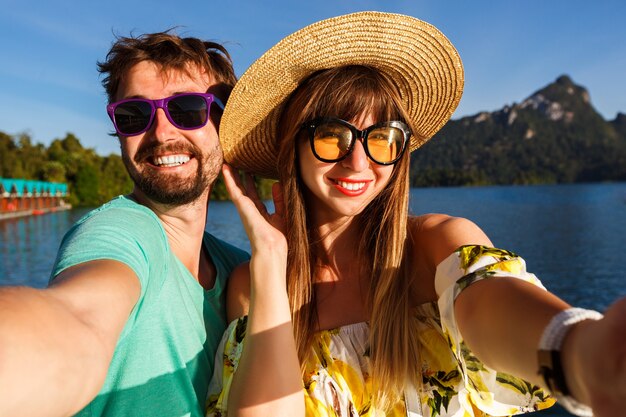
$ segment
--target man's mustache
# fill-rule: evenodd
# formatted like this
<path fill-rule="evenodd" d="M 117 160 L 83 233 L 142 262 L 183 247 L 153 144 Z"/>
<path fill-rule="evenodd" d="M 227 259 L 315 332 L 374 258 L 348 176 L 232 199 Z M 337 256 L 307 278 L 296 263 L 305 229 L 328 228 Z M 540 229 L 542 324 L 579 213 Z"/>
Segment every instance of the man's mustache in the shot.
<path fill-rule="evenodd" d="M 201 154 L 200 149 L 192 144 L 179 142 L 180 143 L 168 144 L 153 144 L 147 145 L 139 149 L 133 159 L 137 163 L 139 163 L 149 159 L 153 159 L 156 155 L 170 154 L 185 153 L 195 158 L 199 158 Z"/>

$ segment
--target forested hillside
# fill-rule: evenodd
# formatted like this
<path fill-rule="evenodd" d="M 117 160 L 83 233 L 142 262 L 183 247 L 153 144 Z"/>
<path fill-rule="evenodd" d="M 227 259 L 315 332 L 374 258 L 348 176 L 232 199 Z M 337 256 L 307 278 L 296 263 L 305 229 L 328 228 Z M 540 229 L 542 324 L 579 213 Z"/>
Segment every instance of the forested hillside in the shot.
<path fill-rule="evenodd" d="M 626 180 L 626 115 L 620 113 L 614 121 L 607 122 L 592 106 L 589 94 L 586 89 L 573 83 L 569 77 L 561 76 L 553 83 L 537 91 L 521 103 L 512 105 L 491 113 L 485 112 L 451 121 L 429 142 L 411 155 L 411 182 L 413 186 L 477 185 L 482 184 L 522 184 L 618 181 Z"/>

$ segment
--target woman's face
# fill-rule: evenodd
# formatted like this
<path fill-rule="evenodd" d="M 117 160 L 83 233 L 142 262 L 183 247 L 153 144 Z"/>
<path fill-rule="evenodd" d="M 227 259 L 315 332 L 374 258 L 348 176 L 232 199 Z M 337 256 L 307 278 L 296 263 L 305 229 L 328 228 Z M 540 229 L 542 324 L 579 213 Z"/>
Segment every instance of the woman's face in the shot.
<path fill-rule="evenodd" d="M 308 140 L 301 140 L 298 146 L 299 168 L 301 176 L 306 187 L 305 192 L 309 214 L 319 223 L 335 220 L 342 217 L 349 217 L 357 215 L 382 191 L 389 181 L 394 165 L 381 165 L 374 162 L 367 157 L 362 142 L 358 139 L 351 154 L 339 162 L 328 163 L 318 160 L 313 154 Z M 357 128 L 362 130 L 378 122 L 370 114 L 349 122 Z"/>

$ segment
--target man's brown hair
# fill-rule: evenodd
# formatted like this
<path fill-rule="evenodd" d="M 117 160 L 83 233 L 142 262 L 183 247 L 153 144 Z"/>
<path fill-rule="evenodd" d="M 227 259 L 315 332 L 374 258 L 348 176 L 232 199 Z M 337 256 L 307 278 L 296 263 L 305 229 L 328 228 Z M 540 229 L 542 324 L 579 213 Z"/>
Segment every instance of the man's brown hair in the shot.
<path fill-rule="evenodd" d="M 182 71 L 189 74 L 189 64 L 196 66 L 214 78 L 218 86 L 216 90 L 217 95 L 225 102 L 236 81 L 231 58 L 224 46 L 215 42 L 201 40 L 197 38 L 189 37 L 183 38 L 168 31 L 155 33 L 145 34 L 135 37 L 118 37 L 107 54 L 105 62 L 98 62 L 98 71 L 105 76 L 102 82 L 107 94 L 109 103 L 115 101 L 120 82 L 132 66 L 143 61 L 151 61 L 158 65 L 163 71 L 172 70 Z"/>

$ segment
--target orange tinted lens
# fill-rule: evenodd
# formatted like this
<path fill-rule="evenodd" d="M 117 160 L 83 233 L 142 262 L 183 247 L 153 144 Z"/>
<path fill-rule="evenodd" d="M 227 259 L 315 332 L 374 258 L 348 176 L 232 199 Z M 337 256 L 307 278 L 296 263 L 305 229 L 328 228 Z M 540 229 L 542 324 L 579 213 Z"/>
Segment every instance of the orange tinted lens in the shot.
<path fill-rule="evenodd" d="M 368 150 L 372 158 L 377 162 L 386 163 L 394 161 L 398 156 L 402 149 L 404 141 L 404 134 L 402 130 L 394 127 L 381 127 L 373 130 L 368 134 L 367 143 Z"/>
<path fill-rule="evenodd" d="M 346 154 L 350 146 L 352 138 L 352 133 L 349 128 L 337 123 L 326 123 L 316 128 L 313 141 L 315 152 L 320 158 L 331 160 L 339 159 Z"/>

